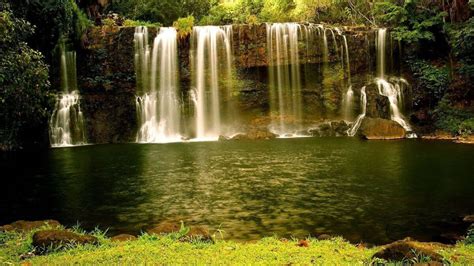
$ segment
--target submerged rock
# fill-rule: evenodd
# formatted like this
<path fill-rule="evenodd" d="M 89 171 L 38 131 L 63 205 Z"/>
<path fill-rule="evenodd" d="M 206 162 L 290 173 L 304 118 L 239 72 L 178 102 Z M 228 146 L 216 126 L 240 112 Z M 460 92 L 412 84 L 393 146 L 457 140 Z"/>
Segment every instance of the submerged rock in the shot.
<path fill-rule="evenodd" d="M 373 255 L 373 258 L 378 258 L 383 259 L 389 261 L 398 261 L 419 259 L 421 257 L 428 258 L 433 262 L 443 262 L 443 258 L 440 254 L 435 251 L 436 248 L 445 247 L 447 246 L 439 243 L 424 243 L 415 241 L 409 238 L 405 238 L 407 239 L 397 241 L 387 245 L 383 246 L 383 249 Z"/>
<path fill-rule="evenodd" d="M 0 232 L 16 231 L 21 232 L 29 232 L 36 229 L 47 226 L 54 228 L 60 227 L 61 225 L 58 221 L 54 220 L 50 220 L 32 221 L 19 220 L 10 224 L 0 226 Z"/>
<path fill-rule="evenodd" d="M 98 240 L 96 237 L 88 235 L 79 235 L 79 234 L 64 230 L 42 230 L 44 231 L 39 231 L 34 234 L 32 244 L 40 253 L 47 251 L 48 248 L 55 249 L 65 247 L 69 247 L 78 245 L 93 244 L 97 244 Z"/>
<path fill-rule="evenodd" d="M 391 120 L 376 118 L 365 118 L 362 123 L 359 130 L 359 135 L 363 138 L 370 140 L 384 140 L 397 139 L 401 139 L 405 138 L 406 134 L 404 128 L 397 123 Z"/>
<path fill-rule="evenodd" d="M 137 239 L 137 237 L 129 234 L 120 234 L 111 238 L 111 241 L 116 242 L 123 242 L 135 240 Z"/>

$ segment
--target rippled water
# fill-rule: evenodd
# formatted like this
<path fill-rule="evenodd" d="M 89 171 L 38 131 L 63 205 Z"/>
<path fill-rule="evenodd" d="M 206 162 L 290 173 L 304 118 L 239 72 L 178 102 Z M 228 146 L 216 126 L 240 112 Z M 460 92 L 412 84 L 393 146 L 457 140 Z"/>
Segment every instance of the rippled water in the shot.
<path fill-rule="evenodd" d="M 132 144 L 87 146 L 52 150 L 39 154 L 24 154 L 2 159 L 2 193 L 0 193 L 1 224 L 20 219 L 54 218 L 66 224 L 75 224 L 78 220 L 84 227 L 91 228 L 97 225 L 115 232 L 137 232 L 150 225 L 165 220 L 183 220 L 190 224 L 204 224 L 212 229 L 224 229 L 226 239 L 251 240 L 274 234 L 285 237 L 315 235 L 323 233 L 342 235 L 352 241 L 364 241 L 372 243 L 383 243 L 410 235 L 421 240 L 432 240 L 448 229 L 461 216 L 474 212 L 474 146 L 441 142 L 407 141 L 366 142 L 350 138 L 305 138 L 264 141 L 237 141 L 146 145 Z"/>

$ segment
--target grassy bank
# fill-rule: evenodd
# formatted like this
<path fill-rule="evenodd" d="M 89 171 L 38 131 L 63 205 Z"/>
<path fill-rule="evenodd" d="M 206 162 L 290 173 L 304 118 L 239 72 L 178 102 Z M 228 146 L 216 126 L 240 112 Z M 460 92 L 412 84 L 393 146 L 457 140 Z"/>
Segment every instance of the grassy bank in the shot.
<path fill-rule="evenodd" d="M 177 239 L 175 235 L 157 236 L 145 234 L 134 240 L 122 242 L 114 242 L 99 231 L 91 233 L 99 239 L 99 245 L 88 245 L 51 250 L 46 255 L 34 255 L 35 251 L 32 245 L 33 231 L 29 233 L 18 233 L 14 232 L 0 233 L 0 264 L 19 264 L 23 263 L 37 265 L 51 264 L 60 265 L 76 263 L 81 264 L 203 264 L 313 264 L 340 265 L 369 264 L 373 262 L 384 262 L 372 259 L 372 255 L 379 251 L 382 247 L 367 248 L 350 244 L 341 238 L 336 238 L 325 240 L 308 239 L 304 241 L 279 239 L 275 237 L 265 238 L 257 242 L 241 243 L 231 241 L 217 240 L 213 243 L 207 243 L 199 241 L 182 242 Z M 468 265 L 474 263 L 474 245 L 467 245 L 460 243 L 454 246 L 439 247 L 436 251 L 444 257 L 445 261 L 457 265 Z M 408 262 L 425 262 L 430 260 L 421 256 Z"/>

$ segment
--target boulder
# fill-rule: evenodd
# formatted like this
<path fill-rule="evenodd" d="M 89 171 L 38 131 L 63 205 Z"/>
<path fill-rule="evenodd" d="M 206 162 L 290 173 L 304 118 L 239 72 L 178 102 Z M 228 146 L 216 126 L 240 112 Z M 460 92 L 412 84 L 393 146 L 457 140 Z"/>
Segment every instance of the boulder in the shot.
<path fill-rule="evenodd" d="M 439 262 L 443 263 L 443 258 L 440 254 L 435 251 L 435 249 L 446 246 L 438 243 L 424 243 L 415 241 L 409 238 L 406 239 L 397 241 L 387 245 L 383 246 L 382 250 L 379 251 L 373 255 L 373 258 L 378 258 L 383 259 L 387 261 L 395 261 L 412 260 L 417 259 L 421 256 L 429 259 L 434 263 Z"/>
<path fill-rule="evenodd" d="M 331 122 L 331 126 L 334 131 L 336 135 L 337 136 L 347 136 L 347 131 L 348 131 L 350 127 L 349 126 L 345 121 L 341 120 L 342 121 L 335 121 Z"/>
<path fill-rule="evenodd" d="M 207 242 L 213 242 L 212 236 L 210 234 L 207 228 L 200 226 L 194 226 L 190 227 L 189 231 L 185 236 L 180 239 L 182 241 L 188 241 L 197 240 Z"/>
<path fill-rule="evenodd" d="M 390 104 L 389 99 L 385 96 L 379 94 L 378 89 L 376 84 L 372 84 L 366 87 L 367 102 L 366 111 L 366 117 L 373 118 L 377 118 L 390 119 Z"/>
<path fill-rule="evenodd" d="M 137 239 L 137 237 L 132 235 L 126 234 L 120 234 L 111 238 L 111 241 L 116 242 L 121 242 L 132 241 Z"/>
<path fill-rule="evenodd" d="M 397 123 L 391 120 L 376 118 L 365 118 L 362 122 L 358 134 L 363 138 L 370 140 L 378 140 L 401 139 L 405 138 L 406 134 L 404 128 Z"/>
<path fill-rule="evenodd" d="M 98 240 L 96 237 L 88 235 L 82 235 L 72 232 L 64 230 L 42 230 L 44 231 L 39 231 L 34 234 L 32 243 L 35 248 L 40 252 L 45 252 L 49 248 L 55 249 L 60 248 L 67 246 L 67 247 L 79 245 L 92 244 L 97 244 Z"/>
<path fill-rule="evenodd" d="M 177 222 L 173 222 L 165 221 L 151 227 L 145 231 L 149 234 L 162 235 L 178 232 L 180 229 L 180 224 Z"/>
<path fill-rule="evenodd" d="M 317 239 L 321 241 L 324 240 L 328 240 L 332 239 L 332 236 L 331 236 L 327 234 L 322 234 L 318 236 Z"/>
<path fill-rule="evenodd" d="M 0 232 L 14 231 L 23 232 L 27 232 L 47 226 L 49 226 L 53 228 L 61 227 L 61 225 L 58 221 L 54 220 L 53 220 L 30 221 L 20 220 L 3 226 L 0 226 Z"/>
<path fill-rule="evenodd" d="M 251 129 L 245 134 L 238 134 L 232 137 L 232 140 L 258 140 L 265 139 L 265 140 L 277 138 L 275 137 L 279 136 L 271 132 L 267 129 Z"/>

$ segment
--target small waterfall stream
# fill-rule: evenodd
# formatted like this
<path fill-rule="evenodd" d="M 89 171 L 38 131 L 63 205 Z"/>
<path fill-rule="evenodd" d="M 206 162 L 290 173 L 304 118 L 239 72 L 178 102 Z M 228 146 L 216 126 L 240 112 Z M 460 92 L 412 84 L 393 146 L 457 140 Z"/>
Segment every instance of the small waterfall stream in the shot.
<path fill-rule="evenodd" d="M 405 119 L 400 109 L 403 105 L 403 90 L 404 86 L 408 85 L 407 81 L 399 77 L 393 77 L 387 78 L 386 71 L 387 64 L 386 59 L 387 47 L 386 43 L 387 39 L 387 29 L 382 28 L 377 31 L 376 44 L 377 57 L 376 66 L 377 76 L 375 80 L 377 85 L 379 94 L 388 97 L 390 104 L 391 119 L 400 124 L 408 133 L 409 131 L 408 137 L 416 137 L 415 133 L 411 133 L 412 129 L 408 122 Z"/>
<path fill-rule="evenodd" d="M 191 56 L 193 71 L 194 84 L 195 88 L 191 95 L 195 108 L 196 140 L 217 140 L 219 136 L 229 134 L 225 129 L 221 114 L 225 112 L 225 108 L 222 103 L 222 100 L 227 88 L 220 83 L 221 80 L 226 78 L 230 81 L 232 70 L 232 26 L 197 26 L 193 28 L 192 38 L 192 52 Z"/>
<path fill-rule="evenodd" d="M 348 136 L 355 136 L 362 122 L 366 115 L 367 101 L 366 90 L 366 86 L 362 87 L 361 90 L 360 95 L 361 93 L 360 104 L 361 112 L 359 116 L 357 117 L 355 121 L 347 132 Z"/>
<path fill-rule="evenodd" d="M 180 132 L 181 121 L 180 114 L 181 108 L 178 93 L 178 68 L 177 33 L 174 28 L 162 27 L 154 40 L 152 50 L 148 43 L 148 28 L 140 26 L 136 28 L 134 39 L 135 45 L 135 63 L 137 78 L 138 89 L 141 94 L 136 97 L 136 105 L 140 127 L 137 136 L 137 142 L 150 143 L 161 143 L 178 142 L 182 140 Z"/>
<path fill-rule="evenodd" d="M 86 144 L 84 117 L 80 107 L 80 97 L 77 85 L 76 56 L 76 51 L 67 51 L 66 45 L 63 42 L 60 46 L 60 72 L 61 88 L 62 90 L 57 99 L 56 105 L 49 123 L 50 132 L 50 142 L 52 147 L 63 147 Z"/>

